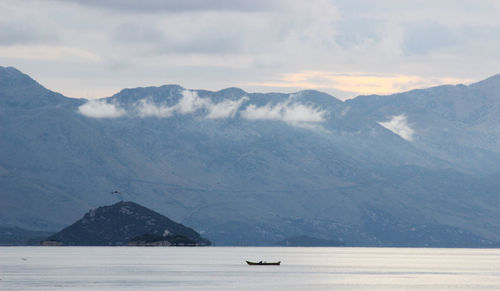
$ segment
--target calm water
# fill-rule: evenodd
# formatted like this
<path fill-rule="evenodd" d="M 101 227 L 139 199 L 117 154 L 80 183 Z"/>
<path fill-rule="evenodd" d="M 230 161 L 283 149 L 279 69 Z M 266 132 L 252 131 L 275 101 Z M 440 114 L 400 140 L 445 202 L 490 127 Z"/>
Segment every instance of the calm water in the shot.
<path fill-rule="evenodd" d="M 500 290 L 500 249 L 411 249 L 379 248 L 301 248 L 207 247 L 203 248 L 119 247 L 0 247 L 0 290 L 169 290 L 343 290 Z M 282 261 L 282 266 L 246 266 L 244 259 L 255 260 Z"/>

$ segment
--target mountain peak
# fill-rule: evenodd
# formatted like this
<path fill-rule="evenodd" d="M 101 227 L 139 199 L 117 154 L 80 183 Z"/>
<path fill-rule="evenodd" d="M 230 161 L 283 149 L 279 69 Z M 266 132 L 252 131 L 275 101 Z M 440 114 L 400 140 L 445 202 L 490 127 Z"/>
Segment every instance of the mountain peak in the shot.
<path fill-rule="evenodd" d="M 236 96 L 241 96 L 246 94 L 246 91 L 242 90 L 241 88 L 235 87 L 230 87 L 218 91 L 215 93 L 219 93 L 226 94 Z"/>
<path fill-rule="evenodd" d="M 23 74 L 23 73 L 14 67 L 8 66 L 9 67 L 0 66 L 0 74 L 5 74 L 3 73 L 10 74 Z"/>
<path fill-rule="evenodd" d="M 295 93 L 293 94 L 299 97 L 299 99 L 303 99 L 312 101 L 316 101 L 320 103 L 321 104 L 328 104 L 333 103 L 337 105 L 341 105 L 343 102 L 339 99 L 334 96 L 331 95 L 317 90 L 313 90 L 307 89 L 309 90 L 303 90 Z"/>
<path fill-rule="evenodd" d="M 24 108 L 37 108 L 48 105 L 58 105 L 63 103 L 77 105 L 82 102 L 80 100 L 67 98 L 60 94 L 49 90 L 42 86 L 36 81 L 26 74 L 13 67 L 0 67 L 0 103 L 7 106 L 12 107 L 22 106 Z"/>
<path fill-rule="evenodd" d="M 25 86 L 27 85 L 43 87 L 26 74 L 23 73 L 17 69 L 13 67 L 4 67 L 0 66 L 0 88 L 8 87 L 12 87 L 14 85 L 21 85 Z"/>
<path fill-rule="evenodd" d="M 133 104 L 142 99 L 147 98 L 145 97 L 151 98 L 156 101 L 161 101 L 166 98 L 164 97 L 177 96 L 185 89 L 179 85 L 173 84 L 166 84 L 168 85 L 156 86 L 143 87 L 131 88 L 126 88 L 121 90 L 121 91 L 110 97 L 106 98 L 107 99 L 115 100 L 123 104 Z"/>

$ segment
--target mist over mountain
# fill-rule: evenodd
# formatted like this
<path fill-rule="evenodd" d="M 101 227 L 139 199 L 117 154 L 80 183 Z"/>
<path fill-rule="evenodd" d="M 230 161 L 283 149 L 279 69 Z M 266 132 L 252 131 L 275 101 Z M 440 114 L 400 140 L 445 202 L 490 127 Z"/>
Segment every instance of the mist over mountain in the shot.
<path fill-rule="evenodd" d="M 228 88 L 217 92 L 185 89 L 178 85 L 125 89 L 110 97 L 97 100 L 72 99 L 48 90 L 17 69 L 0 67 L 0 226 L 49 231 L 60 229 L 82 216 L 88 209 L 122 200 L 134 201 L 195 229 L 217 245 L 267 245 L 289 237 L 306 235 L 322 239 L 340 241 L 346 245 L 479 247 L 498 246 L 500 242 L 500 196 L 500 74 L 469 86 L 448 85 L 384 96 L 362 96 L 343 102 L 330 95 L 311 90 L 291 94 L 273 93 L 265 94 L 249 93 L 237 88 Z"/>

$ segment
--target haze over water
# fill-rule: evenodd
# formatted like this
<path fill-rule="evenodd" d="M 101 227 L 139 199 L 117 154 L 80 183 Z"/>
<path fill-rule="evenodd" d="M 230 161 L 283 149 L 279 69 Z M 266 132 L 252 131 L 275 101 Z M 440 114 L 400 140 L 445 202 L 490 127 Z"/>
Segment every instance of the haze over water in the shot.
<path fill-rule="evenodd" d="M 136 290 L 254 290 L 463 290 L 500 290 L 500 249 L 429 249 L 387 248 L 322 248 L 238 247 L 172 248 L 112 247 L 1 247 L 0 252 L 0 290 L 115 290 L 119 289 Z M 246 266 L 245 260 L 283 261 L 281 266 Z"/>

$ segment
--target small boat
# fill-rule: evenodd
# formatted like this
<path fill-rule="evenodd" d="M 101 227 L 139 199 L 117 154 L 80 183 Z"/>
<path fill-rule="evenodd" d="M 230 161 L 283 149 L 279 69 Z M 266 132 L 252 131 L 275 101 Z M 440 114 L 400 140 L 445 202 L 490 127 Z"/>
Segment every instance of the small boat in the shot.
<path fill-rule="evenodd" d="M 250 265 L 280 265 L 281 261 L 275 262 L 267 262 L 263 261 L 257 262 L 246 261 L 247 264 Z"/>

